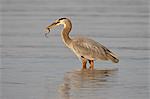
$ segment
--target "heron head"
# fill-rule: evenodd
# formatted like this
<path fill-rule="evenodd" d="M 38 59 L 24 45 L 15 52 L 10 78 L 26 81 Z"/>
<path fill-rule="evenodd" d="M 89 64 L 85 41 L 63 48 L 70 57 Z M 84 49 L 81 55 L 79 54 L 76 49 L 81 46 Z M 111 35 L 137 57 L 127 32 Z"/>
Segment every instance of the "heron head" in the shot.
<path fill-rule="evenodd" d="M 64 23 L 69 19 L 65 18 L 61 18 L 56 20 L 53 22 L 53 23 L 46 27 L 45 31 L 45 33 L 46 31 L 45 36 L 48 37 L 48 34 L 52 28 L 56 28 L 54 27 L 58 26 L 62 24 L 66 24 Z"/>

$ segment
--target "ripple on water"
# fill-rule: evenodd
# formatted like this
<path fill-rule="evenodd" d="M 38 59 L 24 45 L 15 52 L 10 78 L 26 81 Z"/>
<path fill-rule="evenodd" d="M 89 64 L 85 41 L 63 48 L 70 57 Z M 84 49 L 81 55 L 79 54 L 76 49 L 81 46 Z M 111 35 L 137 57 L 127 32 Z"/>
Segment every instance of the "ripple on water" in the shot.
<path fill-rule="evenodd" d="M 85 92 L 89 91 L 88 92 L 92 91 L 92 89 L 98 89 L 111 86 L 110 83 L 110 81 L 112 85 L 112 82 L 115 82 L 113 78 L 115 78 L 116 72 L 117 74 L 118 69 L 116 68 L 106 69 L 106 68 L 104 69 L 97 69 L 90 71 L 92 70 L 76 70 L 69 72 L 68 72 L 64 75 L 64 79 L 63 83 L 59 86 L 59 90 L 58 88 L 61 97 L 63 97 L 63 99 L 71 99 L 69 98 L 73 95 L 70 93 L 76 93 L 76 91 L 80 92 L 81 90 Z"/>

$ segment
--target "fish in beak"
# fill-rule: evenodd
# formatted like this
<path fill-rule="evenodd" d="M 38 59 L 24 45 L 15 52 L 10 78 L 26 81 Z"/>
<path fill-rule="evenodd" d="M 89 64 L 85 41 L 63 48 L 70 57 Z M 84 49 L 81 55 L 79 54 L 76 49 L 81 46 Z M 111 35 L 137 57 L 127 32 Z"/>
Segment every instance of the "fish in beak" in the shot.
<path fill-rule="evenodd" d="M 45 32 L 45 37 L 49 38 L 48 37 L 48 33 L 49 34 L 51 29 L 58 25 L 59 25 L 59 21 L 55 22 L 50 25 L 46 27 Z"/>

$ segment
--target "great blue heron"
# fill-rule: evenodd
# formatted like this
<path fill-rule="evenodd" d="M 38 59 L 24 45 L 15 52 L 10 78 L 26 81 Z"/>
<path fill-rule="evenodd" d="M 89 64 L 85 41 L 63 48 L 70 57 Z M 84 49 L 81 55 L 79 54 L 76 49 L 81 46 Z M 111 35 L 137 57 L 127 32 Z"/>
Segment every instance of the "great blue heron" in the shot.
<path fill-rule="evenodd" d="M 110 60 L 114 63 L 118 63 L 119 61 L 119 60 L 115 54 L 111 51 L 106 48 L 106 47 L 95 41 L 91 39 L 83 37 L 70 38 L 69 34 L 72 28 L 72 24 L 70 20 L 67 18 L 62 18 L 58 19 L 52 23 L 52 24 L 47 27 L 46 26 L 46 31 L 45 35 L 46 37 L 49 32 L 50 32 L 50 28 L 51 29 L 62 24 L 63 26 L 64 24 L 64 27 L 61 33 L 61 35 L 62 39 L 66 46 L 72 50 L 77 56 L 77 57 L 81 58 L 82 62 L 82 69 L 86 69 L 86 64 L 88 60 L 90 65 L 89 69 L 90 68 L 92 71 L 94 68 L 94 60 Z"/>

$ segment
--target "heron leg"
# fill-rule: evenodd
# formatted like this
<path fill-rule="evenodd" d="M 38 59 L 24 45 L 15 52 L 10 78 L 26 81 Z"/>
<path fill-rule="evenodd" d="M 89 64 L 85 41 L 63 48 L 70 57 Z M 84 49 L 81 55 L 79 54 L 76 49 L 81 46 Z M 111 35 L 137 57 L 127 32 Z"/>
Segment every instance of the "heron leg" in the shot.
<path fill-rule="evenodd" d="M 94 69 L 94 60 L 89 60 L 90 67 L 88 68 L 92 70 Z"/>
<path fill-rule="evenodd" d="M 86 67 L 87 59 L 86 59 L 82 57 L 82 69 L 86 69 Z"/>

